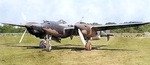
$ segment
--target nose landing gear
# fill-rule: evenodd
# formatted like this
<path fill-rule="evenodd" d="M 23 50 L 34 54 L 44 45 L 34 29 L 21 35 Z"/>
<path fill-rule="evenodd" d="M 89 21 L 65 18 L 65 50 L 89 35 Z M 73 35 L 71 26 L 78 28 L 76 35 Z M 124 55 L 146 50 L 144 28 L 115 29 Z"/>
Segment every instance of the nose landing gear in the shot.
<path fill-rule="evenodd" d="M 39 45 L 40 48 L 46 48 L 46 41 L 41 41 Z"/>
<path fill-rule="evenodd" d="M 46 35 L 45 40 L 46 41 L 41 41 L 39 45 L 39 47 L 45 49 L 46 47 L 46 51 L 49 52 L 50 52 L 52 48 L 51 41 L 51 37 L 53 36 L 49 35 Z"/>

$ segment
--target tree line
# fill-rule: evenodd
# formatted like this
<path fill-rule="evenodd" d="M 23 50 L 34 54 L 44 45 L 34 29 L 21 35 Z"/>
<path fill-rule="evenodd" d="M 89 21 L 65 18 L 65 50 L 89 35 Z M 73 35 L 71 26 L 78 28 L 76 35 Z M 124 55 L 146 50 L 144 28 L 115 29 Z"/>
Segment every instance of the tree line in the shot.
<path fill-rule="evenodd" d="M 135 27 L 123 28 L 110 30 L 111 33 L 139 33 L 150 32 L 150 24 L 146 24 L 148 25 L 144 25 Z M 120 23 L 121 24 L 125 24 L 138 23 L 143 23 L 140 21 L 132 21 L 128 22 Z M 112 25 L 117 23 L 114 22 L 109 22 L 105 23 L 105 25 Z M 94 23 L 96 22 L 92 23 L 87 23 L 93 25 L 95 24 L 98 25 L 98 23 Z M 100 23 L 100 25 L 101 25 L 101 24 Z"/>
<path fill-rule="evenodd" d="M 150 32 L 150 24 L 145 25 L 136 27 L 134 27 L 124 28 L 111 30 L 111 33 L 139 33 Z"/>
<path fill-rule="evenodd" d="M 0 33 L 23 33 L 25 30 L 25 28 L 12 26 L 8 25 L 2 25 L 4 26 L 0 26 Z"/>

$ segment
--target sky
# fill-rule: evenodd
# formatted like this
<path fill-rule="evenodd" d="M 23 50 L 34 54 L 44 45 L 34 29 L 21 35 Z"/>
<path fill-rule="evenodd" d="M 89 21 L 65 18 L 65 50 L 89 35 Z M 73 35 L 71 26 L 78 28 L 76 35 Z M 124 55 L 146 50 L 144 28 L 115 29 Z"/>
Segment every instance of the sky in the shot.
<path fill-rule="evenodd" d="M 24 24 L 28 22 L 35 22 L 42 23 L 44 19 L 45 20 L 52 21 L 57 21 L 61 19 L 62 19 L 68 23 L 69 24 L 75 24 L 75 23 L 80 21 L 82 17 L 85 17 L 81 20 L 84 22 L 89 23 L 96 22 L 100 24 L 104 24 L 108 22 L 122 23 L 124 22 L 135 21 L 150 22 L 150 0 L 0 0 L 0 22 L 10 23 L 19 24 Z"/>

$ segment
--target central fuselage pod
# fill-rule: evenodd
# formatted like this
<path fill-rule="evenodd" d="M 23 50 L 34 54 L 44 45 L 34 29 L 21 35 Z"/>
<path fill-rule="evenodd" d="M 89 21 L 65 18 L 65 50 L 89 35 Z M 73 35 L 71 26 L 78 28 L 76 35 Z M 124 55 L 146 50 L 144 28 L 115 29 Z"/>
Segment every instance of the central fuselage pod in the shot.
<path fill-rule="evenodd" d="M 47 21 L 49 22 L 42 23 L 42 27 L 44 31 L 45 30 L 47 35 L 48 34 L 49 34 L 53 36 L 58 37 L 65 38 L 70 36 L 71 34 L 69 33 L 72 33 L 72 30 L 67 30 L 65 29 L 70 28 L 74 27 L 66 24 L 64 24 L 57 22 L 51 21 Z"/>

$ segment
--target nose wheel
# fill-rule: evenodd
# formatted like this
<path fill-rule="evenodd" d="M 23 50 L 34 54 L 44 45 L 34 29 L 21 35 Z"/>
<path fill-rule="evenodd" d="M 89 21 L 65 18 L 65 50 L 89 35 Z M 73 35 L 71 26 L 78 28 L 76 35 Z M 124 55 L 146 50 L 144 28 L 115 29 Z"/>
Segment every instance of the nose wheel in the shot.
<path fill-rule="evenodd" d="M 46 48 L 46 41 L 41 41 L 39 45 L 40 48 Z"/>
<path fill-rule="evenodd" d="M 46 51 L 49 52 L 50 52 L 52 48 L 52 44 L 51 46 L 50 41 L 45 42 L 47 41 L 41 41 L 39 45 L 40 48 L 43 48 L 43 51 L 46 47 Z"/>
<path fill-rule="evenodd" d="M 50 52 L 52 48 L 51 42 L 52 36 L 47 34 L 45 37 L 45 41 L 41 41 L 39 45 L 40 48 L 44 48 L 42 49 L 45 50 L 48 52 Z M 45 49 L 45 48 L 46 48 L 47 49 Z"/>

